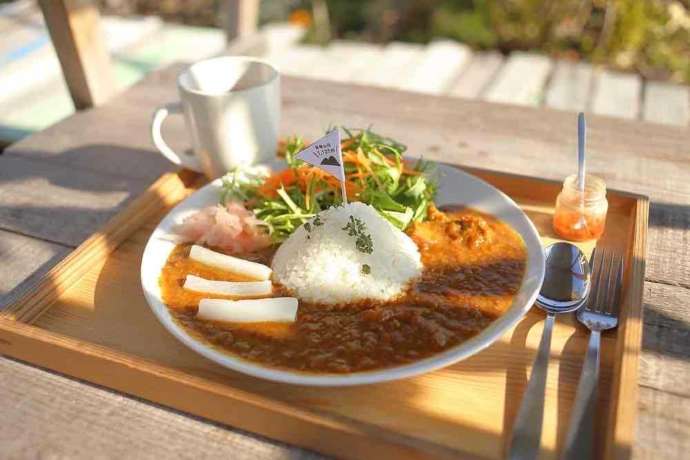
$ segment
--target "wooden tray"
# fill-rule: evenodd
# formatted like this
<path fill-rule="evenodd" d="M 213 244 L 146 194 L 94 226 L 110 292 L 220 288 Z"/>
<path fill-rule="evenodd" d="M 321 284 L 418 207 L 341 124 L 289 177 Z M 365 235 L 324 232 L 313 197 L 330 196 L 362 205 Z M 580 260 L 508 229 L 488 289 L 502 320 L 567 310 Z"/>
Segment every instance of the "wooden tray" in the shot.
<path fill-rule="evenodd" d="M 542 330 L 544 315 L 534 309 L 510 332 L 485 351 L 445 369 L 404 381 L 349 388 L 313 388 L 270 383 L 227 370 L 184 347 L 158 323 L 144 299 L 138 273 L 144 245 L 152 230 L 168 210 L 204 181 L 190 172 L 164 175 L 134 202 L 48 273 L 32 291 L 0 314 L 0 353 L 232 426 L 336 456 L 349 458 L 450 457 L 500 458 L 504 455 L 506 440 L 523 393 Z M 637 372 L 641 338 L 641 316 L 648 206 L 646 197 L 609 191 L 610 207 L 605 242 L 627 255 L 620 328 L 603 335 L 598 409 L 601 426 L 598 450 L 602 458 L 628 458 L 633 439 L 637 406 Z M 554 330 L 547 386 L 542 458 L 555 458 L 561 448 L 588 339 L 587 332 L 570 317 L 559 318 Z M 468 170 L 512 196 L 535 223 L 546 243 L 552 241 L 551 220 L 554 202 L 561 184 L 542 180 L 477 170 Z"/>

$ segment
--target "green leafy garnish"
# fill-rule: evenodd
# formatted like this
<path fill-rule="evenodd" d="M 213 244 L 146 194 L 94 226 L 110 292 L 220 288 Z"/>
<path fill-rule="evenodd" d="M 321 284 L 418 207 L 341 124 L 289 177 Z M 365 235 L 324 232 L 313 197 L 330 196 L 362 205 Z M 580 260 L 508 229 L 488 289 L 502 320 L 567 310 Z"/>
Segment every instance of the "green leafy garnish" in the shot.
<path fill-rule="evenodd" d="M 371 272 L 371 267 L 367 264 L 363 264 L 361 270 L 362 273 L 365 274 L 370 274 Z"/>
<path fill-rule="evenodd" d="M 356 238 L 355 243 L 357 249 L 361 252 L 369 254 L 373 253 L 373 243 L 371 235 L 366 232 L 366 224 L 361 219 L 350 216 L 349 221 L 341 230 L 347 231 L 348 235 Z"/>

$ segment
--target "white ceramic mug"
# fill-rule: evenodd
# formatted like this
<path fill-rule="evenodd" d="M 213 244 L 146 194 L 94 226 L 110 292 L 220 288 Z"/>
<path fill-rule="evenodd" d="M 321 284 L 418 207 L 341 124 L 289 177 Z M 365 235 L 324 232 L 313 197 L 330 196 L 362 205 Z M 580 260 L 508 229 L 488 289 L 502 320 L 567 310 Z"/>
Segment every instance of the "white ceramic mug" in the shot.
<path fill-rule="evenodd" d="M 155 111 L 151 126 L 151 133 L 154 144 L 164 156 L 174 163 L 205 174 L 211 178 L 219 177 L 234 167 L 267 161 L 275 158 L 280 118 L 280 77 L 275 68 L 263 61 L 249 57 L 227 56 L 201 61 L 192 65 L 180 74 L 177 81 L 180 101 L 164 105 Z M 177 153 L 167 145 L 162 136 L 161 129 L 163 123 L 168 114 L 183 113 L 192 142 L 194 154 Z"/>

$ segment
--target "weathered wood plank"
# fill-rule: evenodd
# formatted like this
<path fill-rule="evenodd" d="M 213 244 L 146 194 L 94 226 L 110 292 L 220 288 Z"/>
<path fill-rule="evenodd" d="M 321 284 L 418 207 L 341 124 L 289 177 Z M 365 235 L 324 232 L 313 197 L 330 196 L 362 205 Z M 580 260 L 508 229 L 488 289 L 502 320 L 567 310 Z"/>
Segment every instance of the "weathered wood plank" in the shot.
<path fill-rule="evenodd" d="M 76 246 L 92 233 L 128 201 L 146 188 L 150 181 L 77 170 L 54 163 L 21 158 L 3 154 L 0 159 L 0 228 L 70 246 Z"/>
<path fill-rule="evenodd" d="M 630 74 L 605 70 L 601 70 L 595 77 L 592 101 L 592 112 L 596 114 L 632 119 L 637 118 L 640 111 L 640 102 L 642 82 L 640 76 L 636 74 Z"/>
<path fill-rule="evenodd" d="M 116 87 L 110 59 L 103 40 L 98 10 L 95 4 L 73 0 L 45 1 L 39 1 L 55 49 L 59 57 L 65 79 L 76 108 L 82 109 L 101 104 L 115 94 Z"/>
<path fill-rule="evenodd" d="M 451 40 L 437 40 L 428 45 L 424 53 L 424 57 L 418 62 L 410 78 L 399 87 L 404 90 L 430 94 L 440 94 L 447 93 L 471 58 L 471 52 L 468 47 Z"/>
<path fill-rule="evenodd" d="M 686 199 L 685 203 L 679 203 L 675 204 L 662 202 L 653 202 L 650 207 L 650 230 L 648 236 L 648 249 L 650 256 L 647 263 L 646 278 L 652 281 L 660 281 L 690 289 L 690 258 L 685 248 L 690 247 L 690 200 Z"/>
<path fill-rule="evenodd" d="M 593 70 L 590 64 L 582 62 L 561 61 L 557 61 L 553 74 L 546 90 L 545 103 L 546 106 L 555 109 L 577 111 L 585 111 L 589 100 Z"/>
<path fill-rule="evenodd" d="M 4 458 L 58 458 L 91 459 L 95 457 L 112 458 L 203 458 L 270 459 L 280 458 L 311 459 L 322 458 L 315 454 L 247 433 L 228 429 L 167 409 L 23 364 L 0 356 L 0 411 L 7 420 L 12 420 L 0 433 L 0 444 Z"/>
<path fill-rule="evenodd" d="M 643 120 L 652 122 L 686 126 L 690 123 L 690 89 L 688 86 L 662 82 L 646 82 L 644 89 L 644 100 L 642 114 Z"/>
<path fill-rule="evenodd" d="M 24 292 L 56 263 L 71 251 L 72 247 L 39 240 L 18 234 L 0 230 L 0 284 L 0 310 Z"/>
<path fill-rule="evenodd" d="M 374 68 L 367 72 L 362 72 L 359 82 L 365 84 L 395 88 L 401 88 L 406 81 L 411 77 L 424 55 L 424 46 L 417 44 L 398 42 L 392 42 L 383 49 L 382 55 Z"/>
<path fill-rule="evenodd" d="M 509 57 L 487 90 L 483 98 L 488 101 L 533 106 L 541 104 L 545 84 L 553 65 L 552 61 L 546 56 L 531 53 L 519 52 L 513 52 Z"/>
<path fill-rule="evenodd" d="M 103 110 L 80 112 L 69 118 L 69 122 L 53 126 L 15 144 L 3 154 L 7 157 L 20 157 L 44 162 L 50 158 L 50 163 L 46 167 L 59 164 L 64 167 L 92 173 L 97 175 L 102 173 L 129 179 L 142 179 L 150 182 L 166 171 L 173 170 L 173 165 L 157 152 L 151 143 L 149 130 L 152 107 L 135 112 L 130 109 L 104 107 Z M 167 119 L 163 129 L 166 140 L 175 149 L 181 151 L 189 148 L 189 141 L 182 116 Z M 177 96 L 174 90 L 166 93 L 160 102 L 177 100 Z"/>
<path fill-rule="evenodd" d="M 478 98 L 488 86 L 498 72 L 505 59 L 499 52 L 484 52 L 482 53 L 475 53 L 467 68 L 463 71 L 450 92 L 450 95 L 455 96 L 469 98 Z"/>
<path fill-rule="evenodd" d="M 648 388 L 641 387 L 636 440 L 633 450 L 633 460 L 683 459 L 687 458 L 687 454 L 690 449 L 690 434 L 688 430 L 690 423 L 690 400 L 673 394 Z"/>
<path fill-rule="evenodd" d="M 690 311 L 687 307 L 690 303 L 690 289 L 649 282 L 645 282 L 645 303 L 643 341 L 643 348 L 640 365 L 639 382 L 641 386 L 685 397 L 690 401 L 690 382 L 687 377 L 690 373 Z M 690 426 L 687 432 L 690 436 Z"/>

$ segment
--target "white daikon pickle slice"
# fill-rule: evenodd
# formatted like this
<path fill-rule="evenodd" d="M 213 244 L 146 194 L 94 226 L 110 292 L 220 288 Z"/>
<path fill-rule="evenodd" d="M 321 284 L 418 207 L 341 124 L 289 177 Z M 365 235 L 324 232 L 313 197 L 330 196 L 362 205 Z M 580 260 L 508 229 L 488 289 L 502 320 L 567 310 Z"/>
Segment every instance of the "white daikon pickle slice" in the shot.
<path fill-rule="evenodd" d="M 239 282 L 231 281 L 221 281 L 209 280 L 193 275 L 187 275 L 183 287 L 188 290 L 203 293 L 218 295 L 236 296 L 243 297 L 243 296 L 250 297 L 263 296 L 270 295 L 272 291 L 272 284 L 270 280 L 258 281 Z"/>
<path fill-rule="evenodd" d="M 216 252 L 198 245 L 194 245 L 191 249 L 189 258 L 193 260 L 209 266 L 230 272 L 243 275 L 260 280 L 268 280 L 272 272 L 271 268 L 265 265 Z"/>
<path fill-rule="evenodd" d="M 298 302 L 296 298 L 290 297 L 280 297 L 276 298 L 232 300 L 218 299 L 201 299 L 198 308 L 197 317 L 204 320 L 244 323 L 261 322 L 294 322 L 297 314 Z"/>

